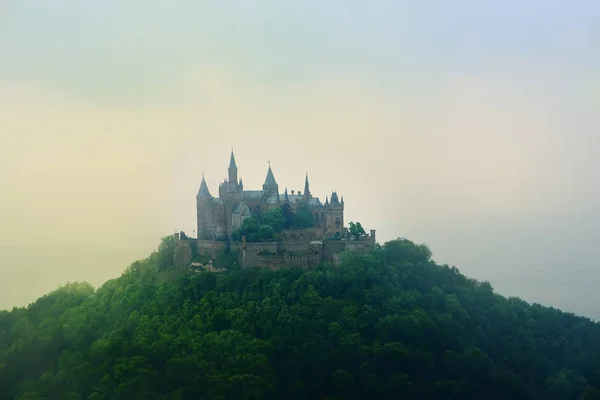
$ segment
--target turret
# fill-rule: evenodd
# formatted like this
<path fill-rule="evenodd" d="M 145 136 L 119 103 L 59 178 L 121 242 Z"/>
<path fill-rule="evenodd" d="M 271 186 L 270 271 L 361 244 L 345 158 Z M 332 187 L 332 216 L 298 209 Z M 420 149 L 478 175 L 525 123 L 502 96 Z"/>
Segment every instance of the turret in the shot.
<path fill-rule="evenodd" d="M 233 149 L 232 149 L 230 158 L 230 162 L 228 170 L 228 181 L 232 183 L 237 183 L 238 181 L 237 175 L 238 171 L 234 156 Z"/>
<path fill-rule="evenodd" d="M 212 216 L 213 198 L 209 192 L 203 173 L 201 184 L 196 198 L 197 202 L 196 206 L 197 208 L 197 233 L 199 238 L 204 236 L 214 225 L 213 224 Z"/>
<path fill-rule="evenodd" d="M 289 203 L 289 198 L 288 193 L 287 186 L 286 186 L 284 194 L 284 202 Z"/>
<path fill-rule="evenodd" d="M 204 172 L 202 175 L 202 179 L 200 187 L 198 192 L 197 197 L 200 200 L 210 200 L 212 197 L 209 191 L 204 177 Z"/>
<path fill-rule="evenodd" d="M 275 179 L 269 161 L 269 166 L 267 174 L 265 181 L 263 185 L 263 190 L 266 195 L 269 195 L 278 194 L 278 185 Z"/>

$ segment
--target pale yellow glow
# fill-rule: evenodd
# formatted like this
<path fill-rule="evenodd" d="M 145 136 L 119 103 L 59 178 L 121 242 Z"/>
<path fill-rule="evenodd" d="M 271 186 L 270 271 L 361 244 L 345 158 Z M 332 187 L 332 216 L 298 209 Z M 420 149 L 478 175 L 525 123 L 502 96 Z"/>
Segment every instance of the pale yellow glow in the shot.
<path fill-rule="evenodd" d="M 394 95 L 349 78 L 335 78 L 279 90 L 213 70 L 199 70 L 190 75 L 174 77 L 167 98 L 153 97 L 144 102 L 110 107 L 59 92 L 12 83 L 0 83 L 0 179 L 2 183 L 0 205 L 0 307 L 23 304 L 69 280 L 87 280 L 96 285 L 119 274 L 131 261 L 146 256 L 158 243 L 159 237 L 179 229 L 191 233 L 194 228 L 195 198 L 203 171 L 212 193 L 216 195 L 218 182 L 225 177 L 230 147 L 235 147 L 238 168 L 246 188 L 261 187 L 270 160 L 280 188 L 302 189 L 304 174 L 309 173 L 312 192 L 323 199 L 334 190 L 345 196 L 347 220 L 360 220 L 367 229 L 377 228 L 380 241 L 402 236 L 429 243 L 442 261 L 474 261 L 459 255 L 469 250 L 468 235 L 478 237 L 476 226 L 485 226 L 511 215 L 546 216 L 580 194 L 562 160 L 568 159 L 573 145 L 557 133 L 568 123 L 569 115 L 547 112 L 543 91 L 524 80 L 508 80 L 501 72 L 455 79 L 433 91 Z M 445 246 L 447 235 L 466 234 L 464 243 L 455 242 L 455 253 Z"/>

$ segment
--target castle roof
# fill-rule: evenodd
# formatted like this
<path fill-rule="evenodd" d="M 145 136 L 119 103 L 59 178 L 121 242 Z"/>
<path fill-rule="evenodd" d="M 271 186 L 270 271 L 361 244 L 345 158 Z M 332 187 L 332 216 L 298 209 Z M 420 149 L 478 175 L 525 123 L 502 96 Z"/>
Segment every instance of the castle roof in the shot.
<path fill-rule="evenodd" d="M 242 192 L 242 196 L 245 200 L 254 199 L 258 199 L 262 198 L 263 192 L 262 190 L 245 190 Z"/>
<path fill-rule="evenodd" d="M 212 197 L 209 191 L 205 180 L 204 175 L 203 175 L 200 187 L 198 192 L 198 196 L 201 197 L 208 198 Z"/>
<path fill-rule="evenodd" d="M 334 205 L 340 204 L 337 192 L 333 192 L 332 195 L 331 200 L 331 204 Z"/>
<path fill-rule="evenodd" d="M 291 204 L 306 200 L 307 199 L 303 196 L 305 195 L 292 194 L 288 194 L 285 191 L 284 195 L 287 201 Z M 322 204 L 318 197 L 312 197 L 308 199 L 307 204 L 312 207 L 317 207 L 322 206 Z"/>
<path fill-rule="evenodd" d="M 313 197 L 308 200 L 308 205 L 314 207 L 322 206 L 322 204 L 319 199 L 320 198 Z"/>
<path fill-rule="evenodd" d="M 273 205 L 278 203 L 279 199 L 279 196 L 276 194 L 274 194 L 267 199 L 267 204 Z"/>
<path fill-rule="evenodd" d="M 269 166 L 266 178 L 264 184 L 265 185 L 277 185 L 270 165 L 269 163 Z"/>
<path fill-rule="evenodd" d="M 238 202 L 232 211 L 232 214 L 239 214 L 243 216 L 250 216 L 253 214 L 252 213 L 246 202 Z"/>

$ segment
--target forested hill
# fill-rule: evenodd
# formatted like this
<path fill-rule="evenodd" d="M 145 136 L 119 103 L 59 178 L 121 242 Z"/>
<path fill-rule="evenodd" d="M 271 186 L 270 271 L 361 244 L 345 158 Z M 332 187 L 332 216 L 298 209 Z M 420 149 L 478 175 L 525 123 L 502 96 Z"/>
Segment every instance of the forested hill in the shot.
<path fill-rule="evenodd" d="M 434 263 L 427 247 L 404 240 L 389 241 L 370 254 L 345 254 L 339 267 L 325 265 L 307 271 L 292 269 L 277 271 L 232 268 L 224 273 L 190 273 L 168 265 L 173 251 L 167 239 L 148 259 L 134 263 L 124 274 L 96 290 L 87 284 L 69 284 L 43 297 L 28 307 L 0 313 L 0 399 L 380 399 L 600 399 L 600 326 L 587 319 L 495 294 L 488 283 L 481 283 L 461 275 L 457 269 Z"/>

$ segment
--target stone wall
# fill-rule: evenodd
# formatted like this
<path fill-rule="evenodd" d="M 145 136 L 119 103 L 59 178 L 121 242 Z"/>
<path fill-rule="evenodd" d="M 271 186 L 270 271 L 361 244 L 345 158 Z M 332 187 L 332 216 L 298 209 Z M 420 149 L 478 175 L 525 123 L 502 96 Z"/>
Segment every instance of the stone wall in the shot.
<path fill-rule="evenodd" d="M 261 242 L 259 243 L 246 243 L 246 250 L 241 249 L 241 245 L 236 244 L 236 250 L 240 253 L 238 258 L 240 265 L 247 268 L 257 266 L 257 259 L 260 253 L 267 253 L 278 254 L 278 242 Z"/>
<path fill-rule="evenodd" d="M 190 264 L 192 260 L 192 253 L 190 244 L 190 240 L 178 240 L 175 247 L 174 256 L 174 264 L 180 266 L 186 266 Z"/>
<path fill-rule="evenodd" d="M 238 263 L 246 268 L 255 267 L 264 267 L 277 269 L 284 265 L 292 267 L 308 267 L 323 261 L 338 263 L 340 253 L 347 251 L 367 251 L 375 247 L 375 231 L 358 240 L 322 240 L 323 233 L 317 228 L 309 229 L 284 231 L 278 237 L 287 239 L 271 242 L 246 243 L 244 250 L 240 242 L 229 242 L 230 250 L 238 253 Z M 175 261 L 177 265 L 189 265 L 192 255 L 191 246 L 196 246 L 196 254 L 215 259 L 218 253 L 226 248 L 227 242 L 221 241 L 186 239 L 179 239 L 175 253 Z"/>
<path fill-rule="evenodd" d="M 201 256 L 208 256 L 215 259 L 219 251 L 225 249 L 226 243 L 222 241 L 200 240 L 196 240 L 196 244 L 197 254 Z"/>
<path fill-rule="evenodd" d="M 281 255 L 261 255 L 256 258 L 256 266 L 258 267 L 269 268 L 275 270 L 279 269 L 283 267 L 290 268 L 307 268 L 318 264 L 321 260 L 320 255 L 285 256 Z"/>

